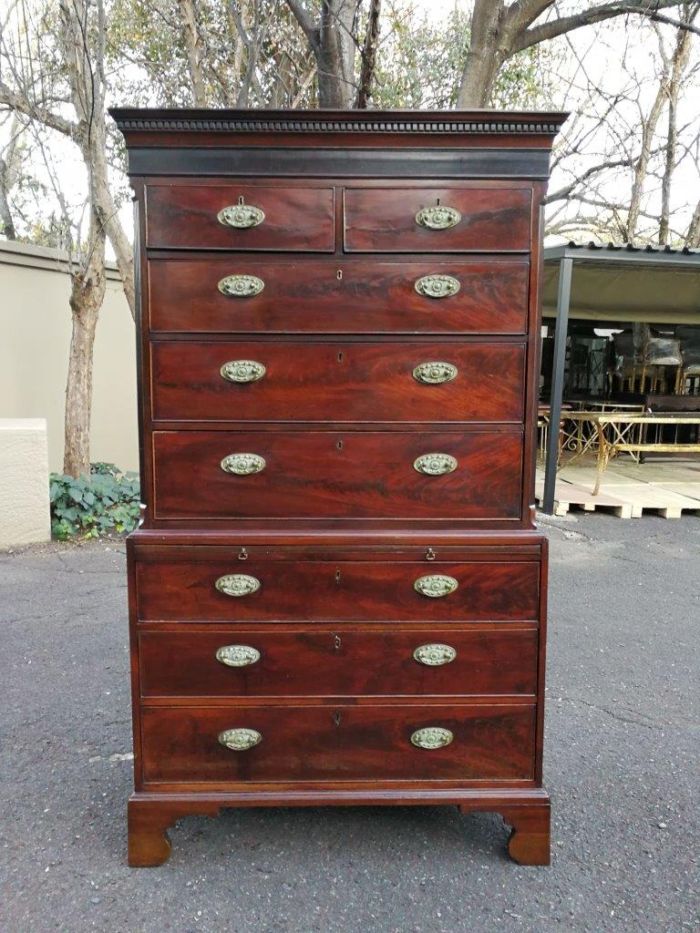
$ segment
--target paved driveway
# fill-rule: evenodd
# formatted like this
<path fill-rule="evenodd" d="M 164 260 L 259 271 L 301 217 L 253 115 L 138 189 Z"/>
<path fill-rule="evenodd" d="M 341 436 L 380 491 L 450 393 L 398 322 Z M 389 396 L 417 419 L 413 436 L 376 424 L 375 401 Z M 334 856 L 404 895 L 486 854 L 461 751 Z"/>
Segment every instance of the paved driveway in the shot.
<path fill-rule="evenodd" d="M 552 547 L 549 677 L 545 774 L 553 800 L 553 864 L 549 869 L 521 868 L 504 858 L 506 831 L 498 816 L 460 816 L 454 808 L 396 808 L 226 811 L 217 821 L 190 817 L 172 831 L 173 857 L 162 869 L 130 870 L 125 865 L 125 803 L 131 780 L 124 545 L 53 546 L 0 556 L 2 747 L 0 847 L 0 929 L 13 933 L 104 931 L 234 931 L 262 933 L 462 931 L 624 931 L 666 933 L 700 928 L 698 913 L 697 659 L 700 575 L 700 520 L 689 518 L 673 523 L 651 518 L 626 522 L 599 515 L 547 525 Z"/>

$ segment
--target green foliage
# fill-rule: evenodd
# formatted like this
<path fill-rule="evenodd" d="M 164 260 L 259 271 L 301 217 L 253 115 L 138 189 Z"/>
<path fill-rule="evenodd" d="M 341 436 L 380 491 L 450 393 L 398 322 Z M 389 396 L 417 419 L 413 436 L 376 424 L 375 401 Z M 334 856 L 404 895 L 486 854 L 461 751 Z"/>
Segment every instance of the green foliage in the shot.
<path fill-rule="evenodd" d="M 391 109 L 398 108 L 450 110 L 455 108 L 470 39 L 471 9 L 456 7 L 443 19 L 419 13 L 409 0 L 395 0 L 389 4 L 384 17 L 384 33 L 379 50 L 375 80 L 372 90 L 372 107 Z M 543 75 L 546 71 L 545 51 L 538 46 L 523 52 L 506 61 L 498 74 L 490 106 L 497 108 L 512 109 L 539 107 L 546 101 L 546 89 Z"/>
<path fill-rule="evenodd" d="M 111 532 L 123 533 L 133 530 L 138 522 L 140 511 L 140 489 L 138 475 L 134 473 L 122 473 L 114 464 L 96 463 L 91 465 L 91 475 L 77 478 L 54 473 L 50 474 L 50 493 L 52 534 L 62 541 L 72 537 L 95 538 Z"/>

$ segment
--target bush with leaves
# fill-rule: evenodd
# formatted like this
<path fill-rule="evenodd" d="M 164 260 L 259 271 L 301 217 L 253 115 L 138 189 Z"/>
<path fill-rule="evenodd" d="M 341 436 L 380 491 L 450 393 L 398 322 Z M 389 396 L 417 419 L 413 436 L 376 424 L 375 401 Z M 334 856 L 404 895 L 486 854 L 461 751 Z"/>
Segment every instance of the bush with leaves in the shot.
<path fill-rule="evenodd" d="M 76 536 L 91 538 L 114 532 L 120 533 L 129 532 L 136 527 L 140 513 L 140 487 L 138 474 L 129 472 L 123 473 L 114 464 L 96 463 L 91 465 L 91 475 L 74 478 L 66 475 L 50 474 L 50 492 L 52 533 L 54 537 L 63 540 Z"/>

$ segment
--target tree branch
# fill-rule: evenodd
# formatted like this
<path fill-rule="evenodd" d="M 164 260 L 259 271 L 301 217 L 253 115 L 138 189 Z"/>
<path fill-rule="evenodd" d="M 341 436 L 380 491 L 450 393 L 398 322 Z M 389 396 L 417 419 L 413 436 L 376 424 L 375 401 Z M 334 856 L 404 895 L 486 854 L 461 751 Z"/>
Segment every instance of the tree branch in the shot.
<path fill-rule="evenodd" d="M 74 140 L 79 137 L 79 125 L 66 119 L 40 105 L 34 104 L 20 93 L 0 82 L 0 106 L 4 106 L 63 134 Z"/>
<path fill-rule="evenodd" d="M 625 14 L 641 15 L 654 21 L 660 22 L 693 32 L 700 35 L 700 29 L 691 24 L 673 20 L 659 13 L 660 9 L 678 6 L 678 0 L 654 0 L 653 6 L 651 0 L 638 0 L 638 2 L 625 2 L 617 1 L 588 9 L 581 12 L 549 21 L 538 26 L 534 26 L 515 36 L 512 48 L 512 52 L 518 52 L 547 40 L 554 38 L 576 29 Z"/>
<path fill-rule="evenodd" d="M 305 34 L 310 44 L 314 50 L 318 49 L 320 42 L 320 29 L 314 22 L 308 10 L 302 0 L 286 0 L 287 5 L 297 21 L 300 27 Z"/>

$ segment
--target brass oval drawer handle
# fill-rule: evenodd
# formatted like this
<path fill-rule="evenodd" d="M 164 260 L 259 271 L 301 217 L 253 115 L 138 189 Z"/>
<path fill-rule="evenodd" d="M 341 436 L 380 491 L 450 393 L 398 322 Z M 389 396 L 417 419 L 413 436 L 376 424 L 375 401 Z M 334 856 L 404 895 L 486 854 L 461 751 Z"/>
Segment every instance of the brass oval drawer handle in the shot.
<path fill-rule="evenodd" d="M 453 662 L 457 655 L 456 649 L 446 644 L 436 643 L 429 643 L 418 647 L 413 651 L 413 656 L 416 661 L 427 666 L 441 666 Z"/>
<path fill-rule="evenodd" d="M 245 574 L 228 574 L 218 578 L 215 583 L 215 588 L 225 595 L 235 597 L 243 597 L 256 592 L 261 588 L 261 582 L 256 577 Z"/>
<path fill-rule="evenodd" d="M 459 585 L 458 581 L 451 576 L 442 574 L 436 574 L 419 577 L 414 583 L 414 589 L 422 595 L 432 598 L 437 598 L 444 597 L 456 591 Z"/>
<path fill-rule="evenodd" d="M 460 222 L 461 218 L 460 212 L 454 208 L 448 206 L 438 205 L 423 208 L 416 213 L 415 217 L 415 221 L 418 225 L 431 230 L 442 230 L 451 228 Z"/>
<path fill-rule="evenodd" d="M 411 736 L 411 741 L 413 745 L 419 748 L 432 750 L 445 747 L 453 741 L 454 736 L 451 730 L 441 727 L 433 726 L 419 729 L 413 732 Z"/>
<path fill-rule="evenodd" d="M 264 211 L 256 206 L 245 204 L 241 197 L 238 204 L 227 206 L 217 213 L 217 219 L 220 224 L 238 229 L 247 229 L 255 227 L 261 224 L 265 219 L 265 215 Z"/>
<path fill-rule="evenodd" d="M 220 369 L 220 374 L 224 380 L 234 383 L 251 383 L 259 380 L 266 374 L 266 368 L 264 364 L 251 360 L 239 359 L 241 360 L 232 360 L 224 363 Z"/>
<path fill-rule="evenodd" d="M 256 663 L 261 659 L 261 654 L 259 650 L 251 646 L 245 645 L 227 645 L 219 648 L 215 653 L 216 660 L 225 665 L 231 667 L 242 667 L 251 665 Z"/>
<path fill-rule="evenodd" d="M 266 466 L 266 461 L 263 457 L 253 453 L 235 453 L 227 456 L 220 461 L 220 466 L 223 471 L 227 473 L 242 476 L 250 475 L 262 472 Z"/>
<path fill-rule="evenodd" d="M 263 291 L 265 284 L 263 280 L 255 275 L 247 274 L 234 274 L 222 278 L 218 283 L 218 290 L 224 295 L 228 297 L 240 298 L 253 297 L 259 294 Z"/>
<path fill-rule="evenodd" d="M 438 452 L 433 452 L 417 457 L 413 465 L 415 470 L 426 475 L 434 476 L 447 474 L 452 472 L 457 468 L 458 464 L 457 459 L 450 455 Z"/>
<path fill-rule="evenodd" d="M 228 749 L 235 751 L 244 751 L 254 747 L 262 741 L 262 734 L 255 729 L 245 728 L 236 728 L 223 731 L 219 733 L 218 738 L 219 743 Z"/>
<path fill-rule="evenodd" d="M 433 299 L 440 299 L 453 296 L 458 293 L 461 287 L 459 280 L 452 276 L 443 274 L 432 274 L 417 279 L 415 283 L 415 289 L 418 294 Z"/>
<path fill-rule="evenodd" d="M 442 384 L 453 380 L 458 374 L 458 370 L 456 366 L 447 362 L 439 361 L 428 361 L 416 366 L 413 371 L 413 378 L 419 382 L 428 385 Z"/>

